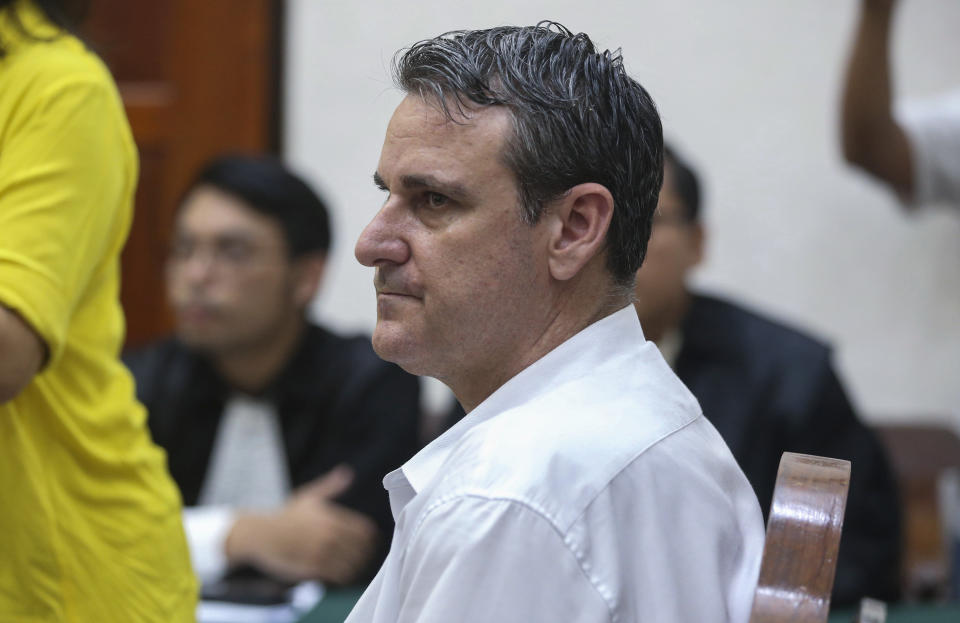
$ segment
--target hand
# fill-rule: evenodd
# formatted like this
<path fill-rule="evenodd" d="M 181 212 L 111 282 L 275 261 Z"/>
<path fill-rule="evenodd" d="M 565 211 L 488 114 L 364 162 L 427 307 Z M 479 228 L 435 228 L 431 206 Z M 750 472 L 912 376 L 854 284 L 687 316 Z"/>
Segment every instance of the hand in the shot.
<path fill-rule="evenodd" d="M 368 517 L 329 501 L 348 488 L 353 478 L 352 470 L 344 466 L 340 466 L 297 490 L 283 508 L 273 514 L 245 514 L 238 516 L 226 540 L 226 555 L 231 564 L 250 564 L 281 579 L 294 581 L 314 579 L 333 584 L 345 584 L 355 579 L 364 568 L 373 554 L 378 536 L 377 527 Z"/>

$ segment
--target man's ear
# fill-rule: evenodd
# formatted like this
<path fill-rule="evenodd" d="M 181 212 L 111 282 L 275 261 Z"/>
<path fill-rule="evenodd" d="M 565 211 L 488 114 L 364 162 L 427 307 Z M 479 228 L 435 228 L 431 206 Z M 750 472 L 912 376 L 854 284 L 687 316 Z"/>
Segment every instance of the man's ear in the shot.
<path fill-rule="evenodd" d="M 294 269 L 293 273 L 294 281 L 294 302 L 299 307 L 305 307 L 313 300 L 319 290 L 323 277 L 326 265 L 326 256 L 318 253 L 310 253 L 294 260 Z"/>
<path fill-rule="evenodd" d="M 585 183 L 573 187 L 562 196 L 552 203 L 547 213 L 552 220 L 548 253 L 548 265 L 552 277 L 562 281 L 568 280 L 576 276 L 591 259 L 601 253 L 606 243 L 606 235 L 613 215 L 614 203 L 611 193 L 605 186 L 595 183 Z"/>

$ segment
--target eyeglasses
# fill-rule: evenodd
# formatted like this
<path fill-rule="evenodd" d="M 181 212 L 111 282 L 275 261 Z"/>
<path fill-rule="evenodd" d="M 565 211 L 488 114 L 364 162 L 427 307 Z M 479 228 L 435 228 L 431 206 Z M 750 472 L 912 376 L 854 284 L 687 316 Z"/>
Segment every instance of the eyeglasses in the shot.
<path fill-rule="evenodd" d="M 211 267 L 218 267 L 227 270 L 241 270 L 261 262 L 269 255 L 280 255 L 272 253 L 273 249 L 256 243 L 246 238 L 234 237 L 222 237 L 209 242 L 201 242 L 189 237 L 178 237 L 173 241 L 168 258 L 168 264 L 175 269 L 181 269 L 193 261 L 201 261 L 209 263 Z"/>

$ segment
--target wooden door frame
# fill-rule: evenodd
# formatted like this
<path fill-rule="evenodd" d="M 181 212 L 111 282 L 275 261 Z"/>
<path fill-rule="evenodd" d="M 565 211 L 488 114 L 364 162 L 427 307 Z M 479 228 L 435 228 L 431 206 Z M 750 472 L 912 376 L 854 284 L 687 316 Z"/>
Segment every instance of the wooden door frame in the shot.
<path fill-rule="evenodd" d="M 140 345 L 169 333 L 174 325 L 165 301 L 163 271 L 177 204 L 199 168 L 212 157 L 227 152 L 262 152 L 278 154 L 281 150 L 284 22 L 286 8 L 284 0 L 170 0 L 158 5 L 151 0 L 95 0 L 92 7 L 90 39 L 109 65 L 114 65 L 116 78 L 140 154 L 141 176 L 136 198 L 134 223 L 123 255 L 121 299 L 127 316 L 127 345 Z M 124 53 L 150 59 L 138 66 L 133 57 L 123 58 Z M 99 50 L 97 28 L 106 43 Z"/>

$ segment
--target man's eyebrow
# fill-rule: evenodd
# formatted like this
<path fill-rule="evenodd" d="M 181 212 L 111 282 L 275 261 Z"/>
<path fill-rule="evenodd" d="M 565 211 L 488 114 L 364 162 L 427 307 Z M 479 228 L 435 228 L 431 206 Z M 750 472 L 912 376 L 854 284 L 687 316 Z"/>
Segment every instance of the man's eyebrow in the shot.
<path fill-rule="evenodd" d="M 216 232 L 207 236 L 187 230 L 175 230 L 171 238 L 171 244 L 212 244 L 216 246 L 248 245 L 255 246 L 263 244 L 261 238 L 252 232 L 241 230 L 229 230 Z"/>
<path fill-rule="evenodd" d="M 403 186 L 408 189 L 414 189 L 427 188 L 448 196 L 455 199 L 462 200 L 469 199 L 471 194 L 466 187 L 459 183 L 455 182 L 445 182 L 431 175 L 403 175 L 400 179 Z"/>
<path fill-rule="evenodd" d="M 222 243 L 245 242 L 256 242 L 257 236 L 251 232 L 243 230 L 228 230 L 217 233 L 213 238 L 216 241 Z"/>
<path fill-rule="evenodd" d="M 471 198 L 471 194 L 465 186 L 459 183 L 453 182 L 444 182 L 433 176 L 429 175 L 403 175 L 400 179 L 402 186 L 406 189 L 418 189 L 427 188 L 461 201 Z M 389 191 L 389 189 L 385 182 L 378 172 L 374 172 L 373 177 L 373 182 L 380 190 Z"/>

